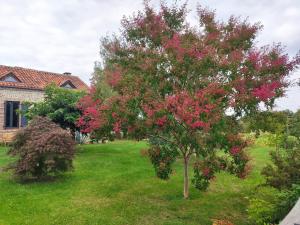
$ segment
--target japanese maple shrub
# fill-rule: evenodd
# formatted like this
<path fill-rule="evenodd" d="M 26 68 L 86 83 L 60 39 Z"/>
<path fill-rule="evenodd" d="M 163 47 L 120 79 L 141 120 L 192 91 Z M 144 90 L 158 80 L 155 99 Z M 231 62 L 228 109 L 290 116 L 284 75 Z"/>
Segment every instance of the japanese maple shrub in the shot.
<path fill-rule="evenodd" d="M 181 158 L 184 166 L 184 197 L 189 198 L 189 166 L 191 157 L 195 157 L 193 182 L 196 188 L 205 190 L 217 171 L 225 170 L 243 179 L 249 170 L 248 162 L 249 158 L 245 151 L 247 142 L 240 137 L 236 128 L 237 120 L 240 116 L 257 111 L 260 103 L 272 108 L 275 99 L 283 95 L 288 84 L 285 79 L 299 63 L 299 56 L 290 60 L 279 45 L 260 47 L 255 46 L 255 37 L 262 26 L 232 17 L 226 22 L 218 22 L 213 11 L 198 6 L 199 26 L 192 27 L 186 22 L 187 6 L 168 6 L 162 3 L 161 8 L 157 11 L 146 3 L 144 10 L 122 20 L 122 31 L 120 36 L 107 37 L 102 40 L 103 76 L 117 94 L 107 99 L 97 98 L 95 88 L 79 102 L 79 106 L 84 115 L 79 119 L 78 124 L 84 132 L 105 131 L 123 132 L 134 138 L 148 137 L 150 144 L 149 155 L 158 176 L 167 180 L 172 173 L 172 164 L 176 158 Z"/>
<path fill-rule="evenodd" d="M 12 170 L 16 176 L 22 180 L 33 179 L 37 179 L 37 180 L 56 175 L 62 172 L 72 169 L 72 161 L 74 157 L 75 144 L 70 133 L 59 126 L 46 117 L 35 117 L 26 128 L 19 131 L 16 136 L 11 148 L 8 153 L 10 156 L 16 157 L 16 161 L 9 165 L 8 168 Z"/>

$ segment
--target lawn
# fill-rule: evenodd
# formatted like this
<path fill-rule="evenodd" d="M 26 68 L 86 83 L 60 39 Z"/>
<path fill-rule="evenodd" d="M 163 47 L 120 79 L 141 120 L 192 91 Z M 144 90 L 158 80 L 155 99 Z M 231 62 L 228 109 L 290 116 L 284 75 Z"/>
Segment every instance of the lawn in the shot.
<path fill-rule="evenodd" d="M 212 219 L 227 219 L 237 225 L 252 224 L 248 221 L 246 208 L 249 198 L 255 194 L 255 186 L 264 181 L 259 172 L 268 159 L 268 148 L 258 147 L 253 147 L 249 150 L 253 158 L 254 170 L 247 179 L 241 180 L 225 173 L 218 174 L 216 179 L 212 184 L 207 192 L 200 192 L 191 187 L 190 200 L 182 200 L 182 169 L 179 161 L 175 166 L 175 173 L 169 181 L 158 180 L 154 175 L 154 171 L 147 157 L 141 155 L 140 150 L 146 147 L 146 143 L 142 142 L 122 141 L 117 141 L 109 144 L 91 145 L 85 145 L 78 150 L 74 164 L 75 168 L 74 172 L 69 173 L 53 182 L 43 183 L 19 184 L 10 178 L 10 174 L 0 172 L 0 225 L 25 224 L 35 225 L 58 224 L 101 224 L 105 225 L 116 224 L 150 224 L 181 225 L 191 224 L 210 225 Z M 0 148 L 0 167 L 6 165 L 9 160 L 5 153 L 6 148 Z"/>

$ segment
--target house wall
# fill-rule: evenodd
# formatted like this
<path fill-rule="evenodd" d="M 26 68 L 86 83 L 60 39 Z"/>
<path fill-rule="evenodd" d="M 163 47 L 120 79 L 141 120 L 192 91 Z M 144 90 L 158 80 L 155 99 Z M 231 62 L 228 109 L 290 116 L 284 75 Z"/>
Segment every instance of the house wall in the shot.
<path fill-rule="evenodd" d="M 0 87 L 0 142 L 9 141 L 17 131 L 19 129 L 5 129 L 4 118 L 5 120 L 4 111 L 4 105 L 5 101 L 12 101 L 29 102 L 38 102 L 43 100 L 44 98 L 44 93 L 43 91 L 33 90 L 22 89 L 10 88 L 4 88 Z"/>

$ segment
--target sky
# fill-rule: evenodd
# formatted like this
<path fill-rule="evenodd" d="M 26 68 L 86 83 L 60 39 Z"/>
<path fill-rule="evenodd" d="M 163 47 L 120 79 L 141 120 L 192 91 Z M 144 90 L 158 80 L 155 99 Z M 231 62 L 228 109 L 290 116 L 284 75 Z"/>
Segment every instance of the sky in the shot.
<path fill-rule="evenodd" d="M 78 76 L 88 83 L 94 66 L 94 62 L 100 60 L 99 50 L 101 37 L 119 32 L 120 21 L 124 15 L 128 16 L 143 8 L 143 0 L 24 0 L 0 0 L 0 65 L 17 66 L 59 73 L 68 72 Z M 197 3 L 215 10 L 219 20 L 226 20 L 232 14 L 244 18 L 248 17 L 250 22 L 260 22 L 264 27 L 257 40 L 257 46 L 281 42 L 285 47 L 290 56 L 294 56 L 300 49 L 300 0 L 204 0 L 188 0 L 188 6 L 190 12 L 188 19 L 193 26 L 197 22 L 196 11 Z M 289 109 L 294 111 L 300 108 L 300 86 L 294 86 L 287 91 L 287 96 L 278 100 L 276 104 L 278 110 Z M 297 70 L 289 79 L 294 80 L 300 77 L 300 70 Z M 158 6 L 160 0 L 152 0 L 151 4 Z M 167 0 L 168 4 L 176 1 Z M 186 1 L 177 0 L 179 4 Z"/>

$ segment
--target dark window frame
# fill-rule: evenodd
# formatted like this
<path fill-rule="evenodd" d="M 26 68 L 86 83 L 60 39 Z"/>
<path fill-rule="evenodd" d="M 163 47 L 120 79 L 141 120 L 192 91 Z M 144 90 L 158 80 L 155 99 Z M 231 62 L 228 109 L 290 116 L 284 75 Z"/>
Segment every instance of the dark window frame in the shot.
<path fill-rule="evenodd" d="M 61 83 L 60 87 L 68 89 L 76 89 L 76 86 L 69 80 L 67 81 L 65 81 L 62 85 Z"/>
<path fill-rule="evenodd" d="M 20 101 L 5 101 L 4 106 L 4 128 L 7 129 L 16 129 L 20 127 L 20 116 L 17 110 L 20 110 Z"/>

